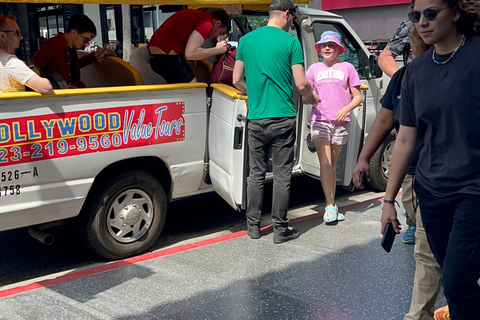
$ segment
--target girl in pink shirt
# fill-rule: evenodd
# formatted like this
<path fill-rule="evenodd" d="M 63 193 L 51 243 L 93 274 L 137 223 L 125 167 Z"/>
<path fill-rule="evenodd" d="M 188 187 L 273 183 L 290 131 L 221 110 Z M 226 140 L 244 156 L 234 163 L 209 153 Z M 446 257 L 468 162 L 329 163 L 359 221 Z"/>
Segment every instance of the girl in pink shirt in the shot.
<path fill-rule="evenodd" d="M 315 44 L 316 51 L 323 57 L 323 61 L 311 65 L 306 72 L 306 77 L 322 101 L 312 107 L 311 117 L 311 136 L 318 154 L 320 165 L 320 177 L 326 200 L 324 220 L 328 225 L 345 219 L 344 215 L 338 212 L 338 208 L 335 202 L 336 176 L 336 163 L 343 144 L 347 144 L 348 132 L 349 113 L 362 102 L 359 76 L 352 64 L 338 60 L 338 56 L 346 51 L 345 47 L 342 45 L 340 36 L 337 32 L 327 31 L 322 34 L 320 41 Z"/>

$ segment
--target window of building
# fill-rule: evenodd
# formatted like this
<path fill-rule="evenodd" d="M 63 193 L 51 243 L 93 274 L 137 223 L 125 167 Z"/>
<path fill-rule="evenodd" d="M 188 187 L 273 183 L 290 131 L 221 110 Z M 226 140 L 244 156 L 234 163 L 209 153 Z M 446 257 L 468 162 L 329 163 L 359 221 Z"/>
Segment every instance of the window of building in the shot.
<path fill-rule="evenodd" d="M 116 32 L 117 26 L 116 28 L 115 10 L 113 6 L 107 6 L 106 10 L 107 22 L 108 41 L 118 40 L 117 37 Z"/>
<path fill-rule="evenodd" d="M 55 36 L 60 32 L 65 32 L 64 25 L 63 11 L 61 6 L 43 6 L 37 8 L 37 17 L 39 28 L 39 37 L 46 39 L 51 38 Z"/>

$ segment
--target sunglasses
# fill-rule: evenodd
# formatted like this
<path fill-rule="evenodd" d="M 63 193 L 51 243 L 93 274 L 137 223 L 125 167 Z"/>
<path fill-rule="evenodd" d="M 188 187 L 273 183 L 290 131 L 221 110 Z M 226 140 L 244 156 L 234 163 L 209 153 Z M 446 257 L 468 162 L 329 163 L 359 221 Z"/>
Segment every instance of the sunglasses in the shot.
<path fill-rule="evenodd" d="M 20 30 L 0 30 L 1 31 L 5 33 L 9 33 L 13 32 L 15 36 L 19 37 L 21 35 Z"/>
<path fill-rule="evenodd" d="M 429 21 L 433 21 L 437 18 L 438 12 L 448 8 L 449 7 L 444 7 L 446 8 L 439 9 L 437 10 L 432 8 L 428 8 L 423 11 L 423 16 Z M 411 22 L 414 23 L 418 23 L 421 17 L 422 13 L 422 12 L 418 11 L 412 11 L 408 13 L 408 17 Z"/>

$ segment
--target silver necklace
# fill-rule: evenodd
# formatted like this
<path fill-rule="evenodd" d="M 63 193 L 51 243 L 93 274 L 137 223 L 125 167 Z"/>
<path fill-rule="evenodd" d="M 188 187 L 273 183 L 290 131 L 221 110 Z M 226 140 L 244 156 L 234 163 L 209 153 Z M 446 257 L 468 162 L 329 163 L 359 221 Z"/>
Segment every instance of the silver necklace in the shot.
<path fill-rule="evenodd" d="M 436 47 L 432 52 L 432 58 L 434 62 L 435 63 L 439 65 L 443 65 L 449 62 L 453 57 L 458 50 L 462 45 L 464 43 L 465 37 L 466 36 L 462 35 L 462 38 L 459 44 L 447 60 L 440 62 L 435 59 Z"/>

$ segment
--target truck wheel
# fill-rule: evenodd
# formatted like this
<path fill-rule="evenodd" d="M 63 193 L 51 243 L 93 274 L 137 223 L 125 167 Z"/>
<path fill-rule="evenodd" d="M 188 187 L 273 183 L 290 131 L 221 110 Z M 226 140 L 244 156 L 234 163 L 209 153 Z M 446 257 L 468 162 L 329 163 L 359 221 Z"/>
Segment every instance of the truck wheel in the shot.
<path fill-rule="evenodd" d="M 392 131 L 387 137 L 381 146 L 374 155 L 370 161 L 370 177 L 371 181 L 369 183 L 370 188 L 379 191 L 385 191 L 386 189 L 389 174 L 391 157 L 393 148 L 396 138 L 396 132 Z"/>
<path fill-rule="evenodd" d="M 82 210 L 83 223 L 81 225 L 81 235 L 87 245 L 97 254 L 109 259 L 118 259 L 142 253 L 152 246 L 162 231 L 166 217 L 166 195 L 161 185 L 155 177 L 146 171 L 132 170 L 113 177 L 99 188 L 95 189 L 96 193 L 91 201 L 86 204 Z"/>

